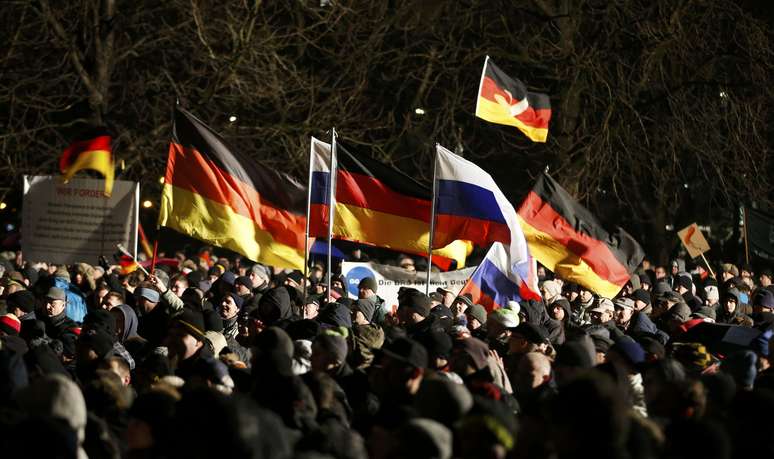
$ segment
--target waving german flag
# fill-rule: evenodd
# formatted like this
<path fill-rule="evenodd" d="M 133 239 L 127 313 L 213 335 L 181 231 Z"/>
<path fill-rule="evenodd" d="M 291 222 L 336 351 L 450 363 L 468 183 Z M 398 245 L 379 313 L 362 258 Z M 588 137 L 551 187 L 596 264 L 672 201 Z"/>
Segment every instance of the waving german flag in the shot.
<path fill-rule="evenodd" d="M 173 138 L 170 147 L 160 211 L 159 224 L 214 245 L 232 250 L 252 260 L 274 266 L 302 270 L 304 265 L 304 249 L 306 193 L 304 187 L 288 176 L 274 170 L 262 167 L 228 147 L 220 136 L 184 108 L 177 107 L 175 111 Z"/>
<path fill-rule="evenodd" d="M 547 268 L 566 280 L 586 287 L 604 297 L 613 298 L 630 279 L 631 275 L 644 257 L 643 250 L 633 237 L 618 227 L 614 233 L 607 232 L 595 217 L 584 207 L 578 203 L 556 182 L 547 173 L 543 173 L 518 210 L 521 226 L 527 240 L 529 250 L 533 257 Z"/>
<path fill-rule="evenodd" d="M 520 130 L 535 142 L 546 142 L 549 122 L 551 117 L 550 98 L 545 94 L 528 92 L 525 85 L 521 81 L 512 79 L 494 64 L 487 55 L 479 88 L 475 116 L 493 123 L 514 126 Z"/>
<path fill-rule="evenodd" d="M 69 181 L 78 171 L 86 169 L 94 170 L 101 173 L 105 178 L 105 195 L 111 195 L 114 181 L 114 165 L 112 155 L 111 138 L 102 128 L 93 133 L 71 143 L 64 151 L 61 157 L 59 166 L 65 182 Z"/>

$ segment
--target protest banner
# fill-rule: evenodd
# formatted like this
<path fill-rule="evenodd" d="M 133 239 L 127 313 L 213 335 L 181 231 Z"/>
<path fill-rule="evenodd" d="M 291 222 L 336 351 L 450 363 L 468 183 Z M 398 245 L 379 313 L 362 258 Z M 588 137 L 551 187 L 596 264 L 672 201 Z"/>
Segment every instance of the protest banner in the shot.
<path fill-rule="evenodd" d="M 399 267 L 368 263 L 342 262 L 342 274 L 345 278 L 347 292 L 351 298 L 357 298 L 358 292 L 358 286 L 361 280 L 366 277 L 373 277 L 377 283 L 377 295 L 384 299 L 386 307 L 390 310 L 394 310 L 398 303 L 398 290 L 402 287 L 409 287 L 414 288 L 424 293 L 427 281 L 427 273 L 418 271 L 412 272 Z M 430 279 L 430 292 L 435 291 L 438 287 L 442 287 L 455 293 L 459 292 L 475 269 L 475 266 L 460 270 L 447 272 L 431 272 Z"/>
<path fill-rule="evenodd" d="M 79 178 L 71 180 L 65 185 L 59 176 L 24 176 L 24 185 L 22 224 L 23 231 L 22 248 L 24 259 L 32 261 L 43 261 L 59 264 L 70 264 L 78 262 L 97 264 L 99 255 L 109 255 L 115 252 L 116 244 L 122 244 L 135 256 L 137 248 L 137 231 L 139 212 L 139 183 L 127 181 L 115 181 L 111 197 L 104 194 L 104 180 Z"/>

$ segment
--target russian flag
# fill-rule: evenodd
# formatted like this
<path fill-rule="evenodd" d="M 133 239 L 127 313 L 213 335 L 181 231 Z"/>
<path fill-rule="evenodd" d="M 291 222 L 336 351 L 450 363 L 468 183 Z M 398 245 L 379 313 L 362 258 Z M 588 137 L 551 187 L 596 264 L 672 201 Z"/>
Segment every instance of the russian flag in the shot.
<path fill-rule="evenodd" d="M 525 273 L 529 271 L 530 258 L 525 237 L 519 224 L 516 211 L 489 174 L 473 163 L 464 159 L 437 144 L 435 172 L 435 224 L 433 242 L 433 246 L 443 246 L 454 240 L 468 240 L 479 246 L 487 246 L 497 241 L 508 247 L 508 272 Z M 533 291 L 538 291 L 535 283 Z"/>
<path fill-rule="evenodd" d="M 330 144 L 312 137 L 310 150 L 309 203 L 309 237 L 328 237 L 328 226 L 330 198 L 332 152 Z"/>
<path fill-rule="evenodd" d="M 540 296 L 528 285 L 535 280 L 534 260 L 530 258 L 527 264 L 520 264 L 520 272 L 515 272 L 509 269 L 508 253 L 501 243 L 495 242 L 491 247 L 486 256 L 479 265 L 460 292 L 460 296 L 466 293 L 471 295 L 472 301 L 485 307 L 488 312 L 506 306 L 508 301 L 517 301 L 532 299 L 541 300 Z"/>

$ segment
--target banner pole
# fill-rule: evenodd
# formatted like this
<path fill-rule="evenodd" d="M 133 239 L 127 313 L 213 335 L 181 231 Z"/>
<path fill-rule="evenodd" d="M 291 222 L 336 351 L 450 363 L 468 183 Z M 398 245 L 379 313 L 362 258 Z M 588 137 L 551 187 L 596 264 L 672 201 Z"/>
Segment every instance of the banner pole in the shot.
<path fill-rule="evenodd" d="M 431 214 L 430 231 L 428 245 L 428 263 L 426 277 L 426 295 L 429 295 L 430 285 L 430 279 L 432 268 L 432 249 L 434 236 L 435 226 L 436 203 L 437 185 L 436 173 L 437 171 L 437 150 L 438 144 L 436 144 L 436 154 L 434 157 L 433 171 L 432 200 Z"/>
<path fill-rule="evenodd" d="M 155 239 L 153 248 L 151 265 L 150 268 L 150 273 L 154 275 L 157 258 L 159 236 L 157 235 L 156 239 Z"/>
<path fill-rule="evenodd" d="M 308 179 L 307 200 L 306 213 L 304 249 L 304 266 L 303 289 L 303 301 L 306 301 L 307 294 L 308 274 L 309 250 L 310 213 L 311 201 L 311 195 L 313 171 L 313 157 L 312 159 L 314 144 L 314 140 L 312 137 L 310 141 L 309 168 Z"/>
<path fill-rule="evenodd" d="M 702 258 L 710 272 L 711 276 L 714 278 L 716 278 L 715 274 L 705 256 L 703 252 L 702 251 L 701 256 Z"/>
<path fill-rule="evenodd" d="M 749 253 L 748 230 L 748 226 L 746 206 L 742 206 L 743 222 L 744 235 L 745 251 L 745 263 L 749 265 Z"/>
<path fill-rule="evenodd" d="M 337 141 L 337 134 L 334 126 L 331 134 L 332 138 L 331 147 L 331 158 L 329 188 L 329 206 L 328 239 L 327 268 L 327 287 L 328 297 L 331 293 L 332 275 L 332 234 L 334 214 L 335 204 L 335 187 L 337 171 L 336 153 L 337 149 L 336 145 Z"/>

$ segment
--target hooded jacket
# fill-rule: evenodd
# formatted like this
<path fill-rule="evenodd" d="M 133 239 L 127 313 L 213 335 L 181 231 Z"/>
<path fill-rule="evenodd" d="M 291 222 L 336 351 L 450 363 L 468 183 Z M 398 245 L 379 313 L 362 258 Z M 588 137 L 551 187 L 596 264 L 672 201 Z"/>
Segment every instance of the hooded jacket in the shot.
<path fill-rule="evenodd" d="M 292 312 L 289 291 L 284 287 L 277 287 L 267 291 L 260 299 L 258 307 L 258 313 L 262 321 L 268 326 L 274 325 L 276 323 L 283 320 L 288 320 L 292 318 Z"/>
<path fill-rule="evenodd" d="M 127 339 L 138 336 L 137 331 L 139 320 L 134 310 L 129 306 L 125 304 L 121 304 L 115 307 L 123 314 L 124 320 L 124 325 L 122 334 L 118 338 L 119 343 L 124 343 Z"/>

